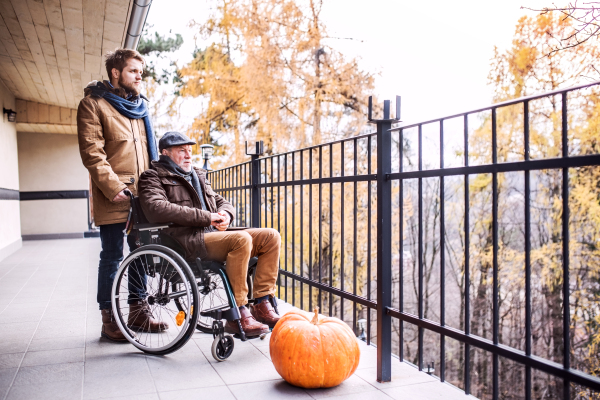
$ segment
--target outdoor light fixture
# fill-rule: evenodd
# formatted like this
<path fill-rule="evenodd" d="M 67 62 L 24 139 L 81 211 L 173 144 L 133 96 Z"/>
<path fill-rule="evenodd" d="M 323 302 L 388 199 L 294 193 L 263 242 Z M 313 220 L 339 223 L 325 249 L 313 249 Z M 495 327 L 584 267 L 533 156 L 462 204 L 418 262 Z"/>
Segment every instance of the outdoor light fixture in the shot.
<path fill-rule="evenodd" d="M 208 160 L 212 157 L 214 150 L 214 146 L 210 144 L 204 144 L 200 146 L 202 158 L 203 158 L 205 162 L 204 163 L 203 169 L 208 170 L 210 170 L 208 164 Z"/>
<path fill-rule="evenodd" d="M 3 108 L 3 113 L 6 114 L 7 114 L 9 123 L 10 122 L 15 122 L 17 113 L 11 109 L 9 109 Z"/>
<path fill-rule="evenodd" d="M 363 341 L 366 341 L 365 327 L 367 320 L 365 319 L 359 319 L 357 322 L 358 326 L 358 330 L 360 331 L 358 338 L 359 339 Z"/>

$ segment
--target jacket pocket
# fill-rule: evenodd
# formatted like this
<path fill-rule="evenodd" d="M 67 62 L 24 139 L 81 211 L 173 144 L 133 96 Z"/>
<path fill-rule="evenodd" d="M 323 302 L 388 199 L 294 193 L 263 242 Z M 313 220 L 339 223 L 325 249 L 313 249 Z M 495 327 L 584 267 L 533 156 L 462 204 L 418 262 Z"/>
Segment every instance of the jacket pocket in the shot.
<path fill-rule="evenodd" d="M 169 202 L 180 205 L 189 207 L 193 207 L 193 203 L 191 195 L 186 187 L 180 181 L 170 177 L 161 177 L 161 183 L 166 193 Z"/>
<path fill-rule="evenodd" d="M 105 201 L 106 208 L 108 213 L 115 212 L 119 212 L 128 211 L 130 207 L 130 201 L 115 202 L 104 197 Z M 128 190 L 132 192 L 134 196 L 137 195 L 137 184 L 136 180 L 135 175 L 129 174 L 119 174 L 119 180 L 126 185 Z"/>

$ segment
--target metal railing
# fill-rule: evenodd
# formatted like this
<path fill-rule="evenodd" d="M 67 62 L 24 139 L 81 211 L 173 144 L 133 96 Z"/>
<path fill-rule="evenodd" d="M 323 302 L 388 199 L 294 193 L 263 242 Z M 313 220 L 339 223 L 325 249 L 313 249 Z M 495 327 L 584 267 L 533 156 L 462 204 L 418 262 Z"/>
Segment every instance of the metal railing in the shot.
<path fill-rule="evenodd" d="M 417 124 L 393 127 L 397 120 L 390 118 L 390 101 L 384 102 L 383 119 L 369 120 L 377 126 L 377 132 L 261 158 L 262 143 L 257 143 L 250 162 L 211 172 L 212 187 L 236 206 L 238 226 L 273 227 L 281 233 L 282 243 L 278 296 L 303 309 L 316 307 L 347 322 L 359 334 L 365 324 L 366 341 L 378 345 L 377 380 L 390 382 L 392 354 L 425 370 L 428 352 L 434 344 L 439 371 L 435 374 L 442 382 L 448 380 L 447 362 L 453 362 L 454 384 L 473 394 L 473 374 L 489 371 L 491 383 L 476 393 L 483 397 L 499 399 L 502 385 L 501 378 L 510 364 L 523 369 L 522 398 L 535 398 L 538 371 L 562 380 L 555 392 L 565 399 L 574 398 L 573 385 L 598 395 L 600 378 L 572 367 L 573 316 L 569 304 L 574 285 L 570 278 L 569 177 L 574 168 L 600 166 L 600 154 L 574 154 L 581 145 L 569 137 L 569 124 L 578 116 L 569 114 L 569 100 L 599 82 L 495 104 L 491 106 Z M 562 323 L 562 343 L 553 343 L 552 357 L 536 354 L 533 334 L 532 285 L 538 285 L 541 278 L 532 275 L 532 195 L 532 187 L 539 184 L 538 172 L 554 171 L 560 181 L 561 223 L 559 246 Z M 523 302 L 523 337 L 505 345 L 500 294 L 507 282 L 500 282 L 501 254 L 507 244 L 501 243 L 499 207 L 504 200 L 506 174 L 516 174 L 522 200 L 523 255 L 523 284 L 513 295 Z M 489 178 L 491 216 L 487 230 L 489 269 L 474 269 L 472 236 L 474 229 L 472 180 L 482 176 Z M 560 122 L 557 142 L 544 145 L 560 149 L 542 154 L 537 143 L 532 150 L 531 126 L 547 107 Z M 476 276 L 492 289 L 486 301 L 491 307 L 490 322 L 479 322 L 473 313 L 483 309 L 474 290 Z M 500 118 L 518 123 L 522 151 L 499 147 L 506 136 Z M 457 289 L 449 289 L 448 268 L 452 241 L 460 242 L 456 271 Z M 465 199 L 461 202 L 452 201 L 452 207 L 462 207 L 462 216 L 446 209 L 450 198 L 459 194 Z M 475 136 L 486 137 L 489 133 L 489 145 L 470 151 Z M 435 216 L 432 229 L 423 198 L 432 199 Z M 484 361 L 474 373 L 474 357 L 491 357 L 491 366 Z M 460 316 L 456 322 L 447 322 L 449 309 Z M 455 301 L 447 303 L 447 290 L 456 290 Z M 448 134 L 449 126 L 458 122 L 463 128 Z M 480 323 L 490 328 L 473 332 L 471 327 Z M 424 136 L 435 138 L 435 147 L 424 143 Z M 468 125 L 476 116 L 480 118 L 475 130 Z M 411 195 L 415 195 L 418 211 L 415 218 Z M 461 144 L 461 151 L 449 152 L 447 148 Z M 449 194 L 450 179 L 459 190 Z M 437 252 L 432 256 L 429 247 L 437 242 Z M 435 290 L 428 292 L 435 271 Z M 414 342 L 407 338 L 408 331 L 416 333 Z M 433 191 L 423 186 L 434 179 Z M 430 312 L 435 297 L 436 313 Z M 399 116 L 399 98 L 395 110 Z"/>

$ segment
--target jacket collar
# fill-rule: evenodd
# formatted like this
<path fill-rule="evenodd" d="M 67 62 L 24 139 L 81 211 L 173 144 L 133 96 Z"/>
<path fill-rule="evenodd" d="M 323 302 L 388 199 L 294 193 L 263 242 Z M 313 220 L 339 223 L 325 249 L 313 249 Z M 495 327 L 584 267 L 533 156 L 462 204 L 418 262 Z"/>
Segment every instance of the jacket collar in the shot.
<path fill-rule="evenodd" d="M 172 177 L 176 176 L 179 177 L 179 175 L 174 174 L 158 162 L 156 161 L 151 161 L 151 165 L 150 168 L 156 170 L 160 178 L 161 177 L 165 177 L 167 176 Z M 206 180 L 206 170 L 195 167 L 193 167 L 195 170 L 201 183 L 204 184 Z"/>

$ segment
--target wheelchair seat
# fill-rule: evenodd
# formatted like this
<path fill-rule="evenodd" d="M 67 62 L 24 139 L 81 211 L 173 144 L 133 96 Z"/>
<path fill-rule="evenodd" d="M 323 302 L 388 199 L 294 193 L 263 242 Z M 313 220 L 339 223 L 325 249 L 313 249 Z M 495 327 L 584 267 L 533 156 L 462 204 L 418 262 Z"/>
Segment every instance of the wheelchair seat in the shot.
<path fill-rule="evenodd" d="M 168 354 L 180 348 L 189 340 L 196 329 L 213 335 L 214 339 L 212 349 L 213 357 L 219 361 L 223 361 L 231 355 L 234 345 L 233 338 L 224 332 L 223 319 L 236 322 L 240 331 L 239 338 L 244 341 L 248 339 L 241 326 L 239 310 L 226 273 L 226 263 L 217 261 L 196 259 L 186 259 L 183 247 L 169 235 L 161 234 L 163 229 L 177 226 L 171 223 L 150 223 L 144 215 L 139 198 L 128 192 L 131 205 L 125 232 L 130 235 L 135 235 L 137 248 L 126 257 L 121 264 L 114 279 L 111 297 L 116 322 L 127 339 L 135 346 L 145 352 L 153 354 Z M 169 326 L 165 333 L 147 332 L 142 329 L 134 329 L 128 324 L 130 303 L 141 299 L 146 301 L 155 317 L 165 320 Z M 247 278 L 250 298 L 252 294 L 253 280 L 256 271 L 257 257 L 250 259 Z M 271 302 L 277 312 L 277 304 L 274 298 Z"/>

